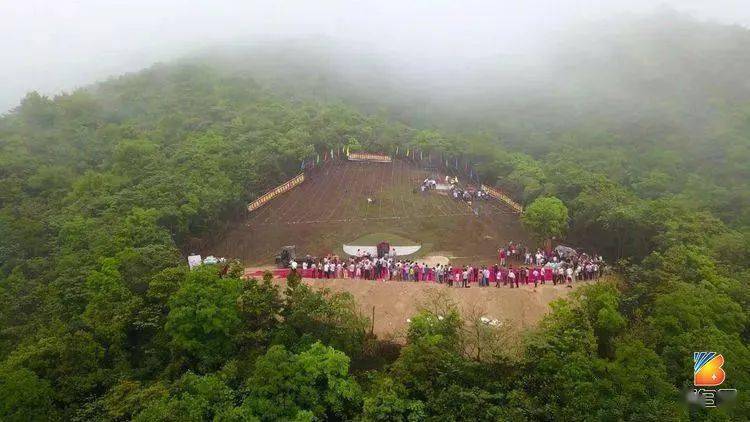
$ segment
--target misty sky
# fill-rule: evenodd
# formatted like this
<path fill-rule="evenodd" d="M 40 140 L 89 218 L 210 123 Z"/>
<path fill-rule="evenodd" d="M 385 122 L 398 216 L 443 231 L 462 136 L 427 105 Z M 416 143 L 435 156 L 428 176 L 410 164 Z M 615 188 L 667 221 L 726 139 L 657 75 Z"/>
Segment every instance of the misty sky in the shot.
<path fill-rule="evenodd" d="M 0 0 L 0 111 L 12 108 L 27 91 L 34 90 L 50 95 L 125 72 L 137 70 L 158 61 L 166 61 L 216 45 L 242 45 L 260 42 L 264 39 L 326 38 L 369 48 L 391 57 L 408 57 L 435 69 L 448 61 L 477 60 L 494 55 L 524 55 L 553 40 L 556 34 L 573 24 L 654 12 L 664 8 L 674 9 L 700 19 L 750 26 L 750 5 L 747 0 L 671 0 L 659 2 L 647 0 L 585 1 L 580 0 L 444 1 L 356 1 L 291 1 L 209 0 Z"/>

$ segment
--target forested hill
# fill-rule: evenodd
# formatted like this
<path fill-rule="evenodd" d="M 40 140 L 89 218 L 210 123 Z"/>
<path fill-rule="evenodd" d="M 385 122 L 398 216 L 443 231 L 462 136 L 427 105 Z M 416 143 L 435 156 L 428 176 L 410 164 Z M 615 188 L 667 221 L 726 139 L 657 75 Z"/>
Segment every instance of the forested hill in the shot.
<path fill-rule="evenodd" d="M 476 62 L 448 58 L 442 61 L 424 60 L 420 57 L 398 58 L 370 45 L 326 39 L 275 40 L 256 45 L 212 49 L 193 58 L 198 62 L 208 62 L 228 73 L 249 76 L 280 94 L 307 99 L 341 100 L 370 112 L 384 109 L 398 118 L 416 124 L 440 125 L 444 129 L 477 127 L 511 130 L 533 127 L 540 131 L 562 129 L 593 121 L 605 121 L 611 125 L 642 121 L 695 129 L 705 128 L 717 112 L 750 101 L 750 84 L 745 76 L 750 72 L 750 54 L 746 47 L 750 40 L 749 28 L 700 21 L 674 12 L 666 11 L 658 14 L 571 25 L 523 54 L 504 55 L 489 53 Z"/>
<path fill-rule="evenodd" d="M 277 42 L 247 50 L 219 49 L 193 59 L 194 63 L 209 64 L 223 74 L 254 78 L 260 85 L 285 98 L 346 103 L 365 113 L 377 113 L 420 129 L 437 129 L 446 135 L 479 139 L 479 143 L 526 154 L 545 161 L 569 161 L 586 170 L 604 174 L 646 198 L 682 198 L 687 207 L 712 210 L 716 216 L 737 227 L 750 224 L 750 85 L 746 76 L 750 73 L 750 29 L 702 22 L 670 11 L 655 15 L 572 27 L 544 46 L 521 57 L 489 57 L 479 65 L 473 63 L 421 64 L 417 59 L 396 61 L 376 50 L 329 40 Z M 505 178 L 500 181 L 520 195 L 521 191 Z M 536 178 L 528 167 L 525 177 Z M 567 171 L 560 177 L 576 177 Z M 474 155 L 485 157 L 482 149 Z"/>
<path fill-rule="evenodd" d="M 739 97 L 711 117 L 708 135 L 690 140 L 674 125 L 651 126 L 582 118 L 565 130 L 514 129 L 515 138 L 492 125 L 471 133 L 458 128 L 438 130 L 438 121 L 413 127 L 390 119 L 390 109 L 374 115 L 342 98 L 291 97 L 238 71 L 230 74 L 210 63 L 160 65 L 51 99 L 31 92 L 14 111 L 0 118 L 0 420 L 617 420 L 746 420 L 750 414 L 750 292 L 747 165 L 750 110 Z M 571 213 L 566 241 L 583 244 L 607 256 L 618 275 L 613 281 L 590 286 L 568 301 L 556 303 L 550 316 L 516 348 L 511 348 L 501 333 L 461 316 L 449 306 L 412 317 L 405 347 L 397 348 L 366 335 L 368 324 L 348 297 L 312 291 L 292 281 L 284 296 L 267 282 L 239 280 L 237 266 L 222 278 L 215 267 L 189 272 L 178 248 L 192 237 L 209 235 L 265 188 L 299 171 L 301 158 L 342 146 L 388 152 L 407 146 L 469 161 L 487 183 L 498 183 L 527 205 L 544 196 L 560 197 Z M 685 389 L 692 387 L 693 351 L 723 352 L 728 388 L 739 389 L 737 407 L 688 411 L 682 404 Z"/>

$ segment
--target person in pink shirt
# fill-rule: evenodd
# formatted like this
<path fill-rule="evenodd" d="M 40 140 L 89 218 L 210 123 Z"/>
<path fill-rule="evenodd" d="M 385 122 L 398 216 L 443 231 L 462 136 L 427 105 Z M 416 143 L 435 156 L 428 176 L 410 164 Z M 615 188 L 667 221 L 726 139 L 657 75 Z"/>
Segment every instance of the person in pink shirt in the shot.
<path fill-rule="evenodd" d="M 544 276 L 542 282 L 543 284 L 548 281 L 550 282 L 553 280 L 554 276 L 553 269 L 550 267 L 544 267 L 543 272 L 544 272 Z"/>

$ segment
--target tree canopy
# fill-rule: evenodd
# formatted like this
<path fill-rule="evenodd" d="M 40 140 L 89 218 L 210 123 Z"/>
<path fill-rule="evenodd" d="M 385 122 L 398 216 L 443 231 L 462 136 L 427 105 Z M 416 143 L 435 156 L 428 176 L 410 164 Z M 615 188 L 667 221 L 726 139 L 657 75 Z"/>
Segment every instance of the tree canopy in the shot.
<path fill-rule="evenodd" d="M 540 240 L 545 240 L 553 238 L 561 238 L 567 231 L 569 218 L 567 206 L 559 199 L 554 197 L 542 197 L 536 199 L 529 205 L 525 208 L 521 219 L 525 227 L 531 232 Z"/>
<path fill-rule="evenodd" d="M 248 78 L 202 63 L 163 64 L 52 98 L 30 92 L 15 110 L 0 118 L 0 420 L 602 420 L 746 420 L 750 415 L 750 216 L 747 157 L 750 150 L 750 105 L 717 106 L 712 122 L 698 136 L 680 127 L 595 119 L 549 130 L 488 125 L 480 132 L 407 115 L 367 114 L 344 101 L 291 97 Z M 221 233 L 221 222 L 241 215 L 247 202 L 298 171 L 303 158 L 346 145 L 381 152 L 413 147 L 470 165 L 481 182 L 501 188 L 526 205 L 523 222 L 540 240 L 553 237 L 589 247 L 615 263 L 611 281 L 579 289 L 570 299 L 556 302 L 548 316 L 513 349 L 500 329 L 477 325 L 452 305 L 440 312 L 424 309 L 414 316 L 404 344 L 389 354 L 385 343 L 368 334 L 369 321 L 360 314 L 351 296 L 312 289 L 292 278 L 284 291 L 268 280 L 246 280 L 211 265 L 190 271 L 182 256 L 193 240 Z M 692 380 L 692 351 L 717 350 L 726 357 L 727 387 L 740 391 L 734 408 L 686 410 L 680 403 Z"/>

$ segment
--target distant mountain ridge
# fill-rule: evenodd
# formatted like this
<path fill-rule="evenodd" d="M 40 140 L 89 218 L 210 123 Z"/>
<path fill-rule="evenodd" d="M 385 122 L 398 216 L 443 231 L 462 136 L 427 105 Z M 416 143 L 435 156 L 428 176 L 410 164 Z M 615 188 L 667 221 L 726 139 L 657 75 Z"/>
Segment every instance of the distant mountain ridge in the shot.
<path fill-rule="evenodd" d="M 191 61 L 209 62 L 229 73 L 249 76 L 277 92 L 299 98 L 351 102 L 370 112 L 386 109 L 395 117 L 417 124 L 438 121 L 444 126 L 467 127 L 478 125 L 501 126 L 532 123 L 553 129 L 565 127 L 591 117 L 628 123 L 651 118 L 677 120 L 699 127 L 708 123 L 716 111 L 723 106 L 750 102 L 750 30 L 742 27 L 701 22 L 672 11 L 654 15 L 573 27 L 538 51 L 521 57 L 489 57 L 481 63 L 448 63 L 440 68 L 404 58 L 394 59 L 373 47 L 345 43 L 331 39 L 315 40 L 276 41 L 249 47 L 219 49 L 192 57 Z"/>

